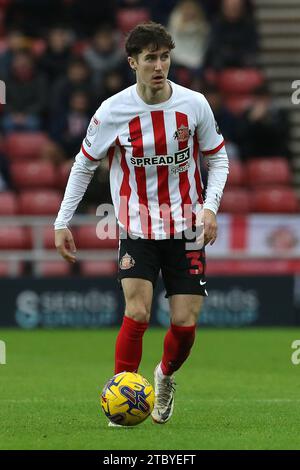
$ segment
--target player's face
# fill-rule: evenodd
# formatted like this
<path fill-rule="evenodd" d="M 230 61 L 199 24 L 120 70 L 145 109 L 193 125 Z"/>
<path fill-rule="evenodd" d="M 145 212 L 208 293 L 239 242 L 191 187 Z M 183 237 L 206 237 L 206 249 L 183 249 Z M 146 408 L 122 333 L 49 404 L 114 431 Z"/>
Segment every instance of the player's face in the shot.
<path fill-rule="evenodd" d="M 163 89 L 166 84 L 166 82 L 170 66 L 170 52 L 168 48 L 163 47 L 155 51 L 151 50 L 151 48 L 145 48 L 136 58 L 130 58 L 129 62 L 131 67 L 136 71 L 137 81 L 145 86 L 157 91 Z"/>

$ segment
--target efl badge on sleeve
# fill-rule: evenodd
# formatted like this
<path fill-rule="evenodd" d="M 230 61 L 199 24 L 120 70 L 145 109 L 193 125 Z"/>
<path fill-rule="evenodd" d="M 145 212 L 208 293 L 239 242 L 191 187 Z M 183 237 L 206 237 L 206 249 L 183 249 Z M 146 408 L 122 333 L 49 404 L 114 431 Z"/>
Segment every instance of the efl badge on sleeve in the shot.
<path fill-rule="evenodd" d="M 95 116 L 93 116 L 88 127 L 87 131 L 87 135 L 91 137 L 95 135 L 97 132 L 98 131 L 100 122 L 99 121 Z"/>

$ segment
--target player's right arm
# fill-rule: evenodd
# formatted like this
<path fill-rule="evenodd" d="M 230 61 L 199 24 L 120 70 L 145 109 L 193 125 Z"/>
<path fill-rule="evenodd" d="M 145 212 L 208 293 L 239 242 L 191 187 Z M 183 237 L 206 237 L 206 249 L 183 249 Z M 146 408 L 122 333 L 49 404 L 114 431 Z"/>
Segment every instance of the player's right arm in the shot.
<path fill-rule="evenodd" d="M 58 214 L 54 224 L 55 230 L 55 245 L 58 251 L 63 258 L 70 262 L 75 262 L 76 259 L 74 254 L 76 249 L 73 237 L 68 225 L 85 193 L 100 160 L 104 158 L 107 154 L 108 149 L 113 145 L 116 138 L 116 130 L 109 111 L 109 104 L 106 100 L 101 106 L 92 118 L 80 150 L 76 157 L 70 173 L 63 200 Z"/>

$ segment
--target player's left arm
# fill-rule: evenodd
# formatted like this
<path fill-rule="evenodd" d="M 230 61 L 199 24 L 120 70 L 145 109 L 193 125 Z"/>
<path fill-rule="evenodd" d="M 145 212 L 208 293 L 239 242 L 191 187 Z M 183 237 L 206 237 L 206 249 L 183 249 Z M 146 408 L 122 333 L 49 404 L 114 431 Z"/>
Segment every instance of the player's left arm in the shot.
<path fill-rule="evenodd" d="M 205 201 L 204 204 L 204 245 L 208 244 L 212 245 L 215 241 L 217 237 L 217 223 L 216 216 L 220 203 L 229 170 L 228 157 L 224 146 L 220 151 L 213 155 L 207 157 L 208 171 L 208 178 Z"/>
<path fill-rule="evenodd" d="M 198 132 L 198 136 L 200 148 L 203 155 L 207 159 L 208 171 L 208 179 L 204 205 L 203 217 L 204 225 L 204 244 L 213 244 L 217 237 L 217 223 L 216 216 L 219 206 L 229 171 L 229 165 L 228 158 L 225 147 L 225 142 L 216 122 L 212 111 L 206 99 L 202 95 L 201 115 L 199 119 Z"/>

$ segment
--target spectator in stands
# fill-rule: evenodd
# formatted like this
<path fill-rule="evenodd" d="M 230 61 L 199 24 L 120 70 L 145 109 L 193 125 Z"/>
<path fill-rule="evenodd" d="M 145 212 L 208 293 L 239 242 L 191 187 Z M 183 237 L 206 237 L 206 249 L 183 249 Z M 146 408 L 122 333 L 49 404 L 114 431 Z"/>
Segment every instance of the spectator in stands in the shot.
<path fill-rule="evenodd" d="M 90 102 L 89 95 L 82 91 L 76 91 L 70 96 L 69 109 L 64 113 L 60 113 L 54 116 L 52 120 L 50 136 L 63 148 L 67 158 L 70 158 L 77 154 L 79 150 L 91 117 L 90 108 Z"/>
<path fill-rule="evenodd" d="M 277 107 L 274 102 L 266 84 L 258 88 L 255 92 L 253 103 L 239 120 L 238 138 L 240 142 L 241 154 L 242 158 L 246 159 L 250 157 L 277 156 L 289 156 L 288 147 L 288 142 L 289 128 L 287 116 L 284 110 Z"/>
<path fill-rule="evenodd" d="M 112 70 L 121 65 L 124 60 L 124 55 L 117 42 L 116 33 L 110 25 L 105 25 L 98 29 L 93 38 L 91 46 L 86 49 L 84 53 L 84 57 L 93 72 L 93 79 L 95 87 L 99 88 L 102 85 L 104 74 Z"/>
<path fill-rule="evenodd" d="M 71 36 L 69 31 L 63 26 L 55 26 L 48 31 L 47 44 L 46 49 L 40 59 L 40 68 L 44 73 L 48 80 L 49 85 L 51 85 L 58 79 L 62 77 L 66 73 L 67 65 L 71 57 Z"/>
<path fill-rule="evenodd" d="M 54 114 L 64 112 L 65 114 L 70 100 L 70 96 L 77 91 L 82 91 L 88 94 L 92 95 L 92 85 L 91 72 L 85 60 L 78 57 L 71 59 L 67 69 L 67 75 L 56 82 L 53 87 L 53 93 L 51 103 L 49 103 L 51 110 Z"/>
<path fill-rule="evenodd" d="M 258 38 L 255 23 L 252 17 L 247 14 L 245 0 L 223 0 L 222 5 L 221 14 L 215 22 L 212 27 L 205 61 L 206 65 L 215 69 L 219 69 L 227 67 L 234 67 L 255 66 L 257 62 Z"/>
<path fill-rule="evenodd" d="M 10 73 L 6 85 L 6 90 L 7 94 L 6 99 L 5 112 L 2 123 L 2 128 L 4 132 L 17 131 L 15 130 L 32 131 L 40 129 L 42 125 L 42 114 L 45 108 L 45 101 L 47 97 L 47 91 L 45 79 L 37 70 L 34 63 L 34 60 L 29 51 L 23 51 L 15 54 L 13 59 Z"/>
<path fill-rule="evenodd" d="M 7 34 L 6 41 L 6 49 L 0 53 L 0 75 L 1 79 L 7 79 L 8 75 L 11 68 L 12 60 L 15 53 L 24 49 L 28 48 L 28 40 L 21 31 L 13 29 Z"/>
<path fill-rule="evenodd" d="M 199 4 L 196 0 L 181 0 L 172 12 L 170 16 L 168 29 L 172 35 L 175 41 L 176 47 L 172 53 L 173 63 L 176 65 L 183 66 L 196 71 L 200 71 L 202 65 L 206 47 L 208 28 L 203 12 Z"/>

